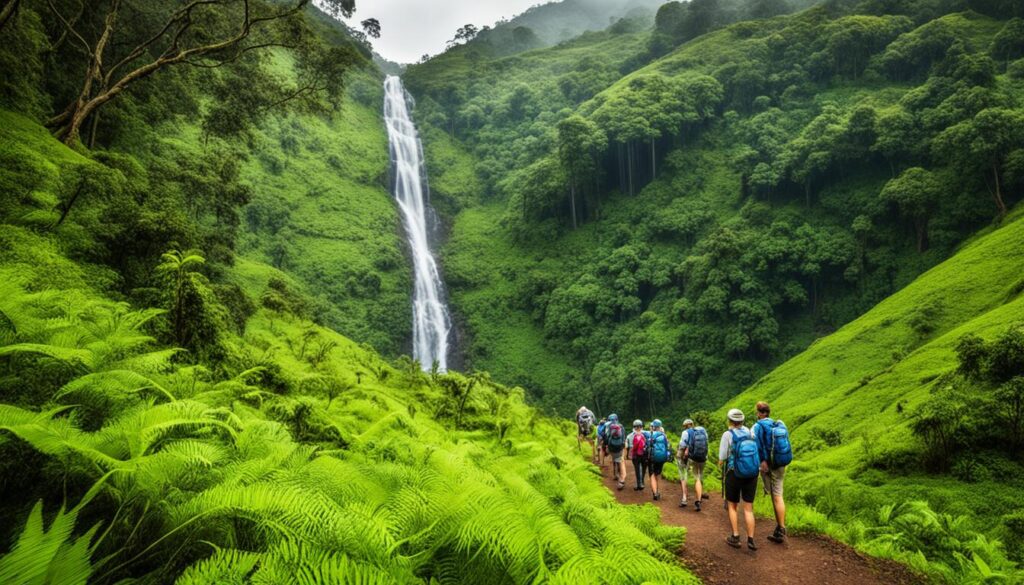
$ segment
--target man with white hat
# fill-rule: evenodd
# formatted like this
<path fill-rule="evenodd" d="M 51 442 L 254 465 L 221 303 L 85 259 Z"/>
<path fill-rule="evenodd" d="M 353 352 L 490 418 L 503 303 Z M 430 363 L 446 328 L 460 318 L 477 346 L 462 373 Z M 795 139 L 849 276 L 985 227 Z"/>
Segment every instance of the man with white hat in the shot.
<path fill-rule="evenodd" d="M 727 413 L 729 428 L 722 436 L 718 455 L 719 467 L 723 467 L 725 495 L 732 532 L 726 539 L 727 544 L 735 548 L 741 547 L 738 525 L 738 509 L 742 500 L 747 537 L 747 545 L 750 550 L 757 550 L 754 538 L 755 520 L 753 510 L 753 503 L 757 488 L 757 482 L 760 470 L 760 456 L 756 441 L 750 429 L 744 426 L 745 415 L 741 410 L 733 408 Z"/>

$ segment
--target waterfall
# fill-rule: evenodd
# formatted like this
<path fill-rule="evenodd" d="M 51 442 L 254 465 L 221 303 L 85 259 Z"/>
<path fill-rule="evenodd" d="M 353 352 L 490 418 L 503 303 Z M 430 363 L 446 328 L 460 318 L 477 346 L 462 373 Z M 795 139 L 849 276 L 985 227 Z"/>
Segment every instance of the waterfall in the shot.
<path fill-rule="evenodd" d="M 409 98 L 398 76 L 387 76 L 384 83 L 384 117 L 389 137 L 394 195 L 400 209 L 407 238 L 412 254 L 414 277 L 414 288 L 412 301 L 413 315 L 413 357 L 428 371 L 436 360 L 440 371 L 446 371 L 451 319 L 445 299 L 445 289 L 428 239 L 428 229 L 436 224 L 436 216 L 427 199 L 425 169 L 423 163 L 422 146 L 409 112 Z"/>

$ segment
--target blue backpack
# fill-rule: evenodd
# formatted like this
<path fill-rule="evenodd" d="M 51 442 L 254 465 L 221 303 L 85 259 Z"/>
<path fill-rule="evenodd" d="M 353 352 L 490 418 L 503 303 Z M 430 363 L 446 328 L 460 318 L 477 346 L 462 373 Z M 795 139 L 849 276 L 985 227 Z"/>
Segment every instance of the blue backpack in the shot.
<path fill-rule="evenodd" d="M 656 431 L 651 434 L 651 453 L 652 461 L 659 463 L 663 463 L 669 461 L 669 445 L 667 437 L 663 432 Z"/>
<path fill-rule="evenodd" d="M 760 458 L 757 443 L 751 433 L 741 434 L 731 429 L 732 437 L 732 443 L 729 461 L 729 469 L 733 470 L 735 477 L 739 479 L 752 479 L 758 476 L 760 468 Z"/>
<path fill-rule="evenodd" d="M 776 419 L 767 430 L 769 462 L 773 468 L 779 468 L 790 464 L 793 459 L 793 454 L 789 436 L 788 429 L 782 421 Z"/>
<path fill-rule="evenodd" d="M 708 453 L 708 435 L 706 430 L 702 427 L 695 427 L 688 433 L 687 448 L 688 458 L 696 462 L 706 462 Z"/>

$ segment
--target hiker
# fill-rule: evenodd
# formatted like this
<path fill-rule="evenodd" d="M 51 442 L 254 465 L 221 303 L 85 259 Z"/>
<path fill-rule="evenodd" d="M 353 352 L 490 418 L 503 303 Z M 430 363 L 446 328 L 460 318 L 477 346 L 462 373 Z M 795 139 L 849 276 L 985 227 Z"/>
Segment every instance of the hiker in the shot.
<path fill-rule="evenodd" d="M 586 442 L 591 446 L 592 452 L 592 461 L 596 463 L 597 457 L 597 451 L 592 436 L 594 424 L 596 419 L 594 413 L 585 406 L 581 406 L 576 413 L 576 421 L 578 428 L 578 448 L 582 448 L 582 442 Z"/>
<path fill-rule="evenodd" d="M 635 482 L 634 491 L 642 491 L 644 488 L 644 480 L 647 456 L 648 433 L 643 430 L 643 425 L 642 420 L 638 419 L 633 422 L 633 431 L 627 436 L 626 441 L 628 452 L 628 456 L 634 466 Z"/>
<path fill-rule="evenodd" d="M 661 495 L 659 485 L 661 478 L 664 464 L 669 460 L 671 451 L 669 445 L 669 441 L 665 433 L 660 420 L 656 419 L 651 422 L 651 430 L 648 448 L 649 454 L 649 473 L 654 500 L 661 500 Z"/>
<path fill-rule="evenodd" d="M 599 464 L 602 468 L 605 464 L 605 457 L 607 454 L 607 449 L 604 440 L 604 431 L 607 424 L 607 419 L 602 416 L 597 427 L 596 442 L 597 451 L 598 451 Z"/>
<path fill-rule="evenodd" d="M 764 493 L 771 496 L 776 520 L 776 527 L 773 533 L 767 537 L 770 541 L 780 544 L 784 542 L 786 537 L 785 516 L 786 511 L 783 496 L 783 482 L 787 465 L 792 462 L 792 451 L 787 428 L 782 421 L 770 419 L 771 407 L 765 402 L 761 401 L 756 404 L 757 421 L 754 426 L 754 436 L 758 446 L 761 461 L 760 468 Z"/>
<path fill-rule="evenodd" d="M 733 408 L 727 414 L 729 429 L 722 435 L 718 457 L 718 465 L 725 468 L 724 479 L 725 496 L 732 533 L 725 541 L 734 548 L 741 548 L 738 526 L 738 509 L 742 500 L 746 528 L 748 548 L 753 551 L 758 549 L 753 538 L 755 526 L 753 507 L 760 467 L 760 457 L 756 441 L 751 431 L 743 425 L 746 416 L 741 410 Z"/>
<path fill-rule="evenodd" d="M 625 488 L 625 478 L 626 470 L 624 460 L 626 441 L 626 434 L 623 427 L 619 422 L 616 414 L 611 414 L 608 418 L 608 422 L 605 426 L 604 431 L 604 443 L 612 459 L 613 473 L 619 491 Z"/>
<path fill-rule="evenodd" d="M 683 495 L 680 504 L 684 509 L 687 505 L 688 493 L 688 481 L 689 471 L 693 470 L 696 497 L 694 504 L 694 511 L 701 512 L 703 493 L 703 472 L 708 453 L 708 435 L 706 430 L 700 426 L 695 427 L 693 419 L 686 419 L 683 424 L 684 428 L 677 447 L 676 460 Z"/>

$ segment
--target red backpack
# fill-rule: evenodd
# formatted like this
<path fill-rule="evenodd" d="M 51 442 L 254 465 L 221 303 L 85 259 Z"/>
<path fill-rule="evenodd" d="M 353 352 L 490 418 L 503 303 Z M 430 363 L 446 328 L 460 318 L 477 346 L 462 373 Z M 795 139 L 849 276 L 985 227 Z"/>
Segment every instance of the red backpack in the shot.
<path fill-rule="evenodd" d="M 632 443 L 632 458 L 641 458 L 645 456 L 646 442 L 646 437 L 643 432 L 634 432 Z"/>

